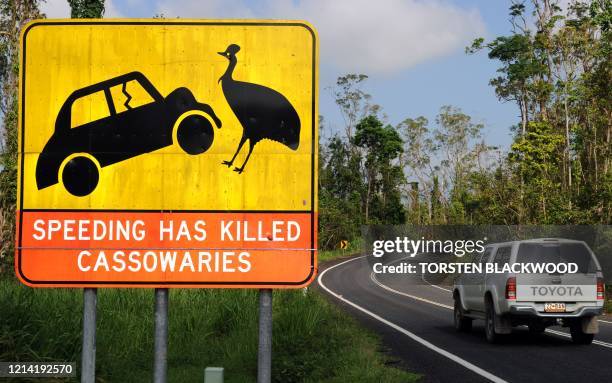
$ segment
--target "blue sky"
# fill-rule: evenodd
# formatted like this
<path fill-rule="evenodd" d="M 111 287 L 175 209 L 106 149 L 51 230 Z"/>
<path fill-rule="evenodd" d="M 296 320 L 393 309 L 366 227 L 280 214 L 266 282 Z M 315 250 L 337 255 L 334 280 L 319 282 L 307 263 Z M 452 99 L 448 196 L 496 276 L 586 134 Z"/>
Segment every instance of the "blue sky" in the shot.
<path fill-rule="evenodd" d="M 517 122 L 518 111 L 515 104 L 499 102 L 487 81 L 494 76 L 499 63 L 489 60 L 485 53 L 469 56 L 464 53 L 464 47 L 477 37 L 492 38 L 509 32 L 508 14 L 509 1 L 503 0 L 302 0 L 256 0 L 106 0 L 106 17 L 134 17 L 147 18 L 159 14 L 169 17 L 196 18 L 269 18 L 305 19 L 318 28 L 321 44 L 320 111 L 332 129 L 342 130 L 343 122 L 336 105 L 326 88 L 334 84 L 338 76 L 347 73 L 362 73 L 370 75 L 365 90 L 372 95 L 373 102 L 381 105 L 390 123 L 395 125 L 408 117 L 426 116 L 432 124 L 441 105 L 451 105 L 459 107 L 476 121 L 485 124 L 485 139 L 490 144 L 507 148 L 511 141 L 510 127 Z M 65 0 L 48 0 L 41 8 L 50 18 L 69 17 L 69 8 Z"/>

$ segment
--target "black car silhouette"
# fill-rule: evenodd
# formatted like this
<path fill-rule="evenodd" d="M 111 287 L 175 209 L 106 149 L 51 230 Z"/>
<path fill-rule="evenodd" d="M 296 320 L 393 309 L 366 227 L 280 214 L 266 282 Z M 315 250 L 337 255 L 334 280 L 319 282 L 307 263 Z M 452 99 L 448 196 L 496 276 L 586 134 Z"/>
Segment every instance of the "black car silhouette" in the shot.
<path fill-rule="evenodd" d="M 39 190 L 55 184 L 61 180 L 68 191 L 75 196 L 84 196 L 90 194 L 97 186 L 100 168 L 146 153 L 172 145 L 174 133 L 180 147 L 188 154 L 195 155 L 205 152 L 212 144 L 214 137 L 214 130 L 208 115 L 219 129 L 222 123 L 209 105 L 197 101 L 189 89 L 183 87 L 176 89 L 164 98 L 141 72 L 132 72 L 74 91 L 67 99 L 59 111 L 55 125 L 55 131 L 40 154 L 36 168 L 36 181 Z M 80 99 L 94 95 L 103 97 L 108 108 L 108 115 L 71 128 L 73 104 Z M 127 88 L 128 82 L 131 87 L 137 87 L 149 101 L 136 106 L 131 105 L 133 96 Z"/>

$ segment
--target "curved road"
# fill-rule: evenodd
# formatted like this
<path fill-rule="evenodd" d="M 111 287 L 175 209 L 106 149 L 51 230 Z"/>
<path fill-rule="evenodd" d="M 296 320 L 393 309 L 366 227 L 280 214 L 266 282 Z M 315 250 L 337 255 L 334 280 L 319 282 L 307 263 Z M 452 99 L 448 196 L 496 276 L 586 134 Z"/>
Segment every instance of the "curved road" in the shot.
<path fill-rule="evenodd" d="M 407 280 L 421 277 L 396 274 L 374 274 L 364 255 L 329 265 L 319 274 L 318 284 L 325 292 L 368 327 L 382 335 L 384 344 L 400 366 L 424 375 L 424 382 L 575 382 L 585 380 L 596 382 L 612 381 L 612 322 L 602 319 L 599 324 L 600 332 L 591 346 L 573 345 L 565 328 L 551 327 L 545 334 L 533 336 L 526 329 L 518 328 L 502 344 L 492 345 L 486 342 L 482 321 L 474 321 L 474 327 L 471 333 L 458 333 L 454 331 L 452 310 L 453 300 L 448 287 Z"/>

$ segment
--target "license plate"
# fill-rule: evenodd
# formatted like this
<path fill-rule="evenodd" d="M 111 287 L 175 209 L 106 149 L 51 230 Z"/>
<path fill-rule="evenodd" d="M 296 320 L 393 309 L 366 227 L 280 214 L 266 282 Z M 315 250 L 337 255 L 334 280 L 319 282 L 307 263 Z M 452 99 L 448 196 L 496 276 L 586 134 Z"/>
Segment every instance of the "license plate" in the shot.
<path fill-rule="evenodd" d="M 566 310 L 566 304 L 564 303 L 545 303 L 544 307 L 544 311 L 547 312 L 552 312 L 556 313 L 561 312 L 565 312 Z"/>

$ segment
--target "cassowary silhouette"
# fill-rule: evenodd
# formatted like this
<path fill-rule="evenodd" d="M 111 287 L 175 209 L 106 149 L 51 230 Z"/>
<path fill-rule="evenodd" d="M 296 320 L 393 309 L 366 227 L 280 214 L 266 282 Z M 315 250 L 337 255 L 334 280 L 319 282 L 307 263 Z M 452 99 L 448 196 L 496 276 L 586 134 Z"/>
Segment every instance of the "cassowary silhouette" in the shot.
<path fill-rule="evenodd" d="M 243 134 L 237 149 L 231 160 L 222 162 L 229 167 L 231 167 L 237 155 L 246 141 L 249 140 L 249 151 L 245 160 L 241 167 L 235 167 L 234 171 L 242 173 L 256 144 L 263 139 L 267 139 L 279 142 L 294 150 L 298 149 L 300 134 L 300 120 L 296 111 L 285 96 L 270 88 L 256 84 L 238 81 L 232 79 L 232 74 L 237 63 L 236 53 L 241 49 L 237 44 L 230 44 L 224 52 L 217 52 L 229 60 L 229 64 L 225 72 L 219 79 L 225 97 L 232 110 L 243 127 Z"/>

